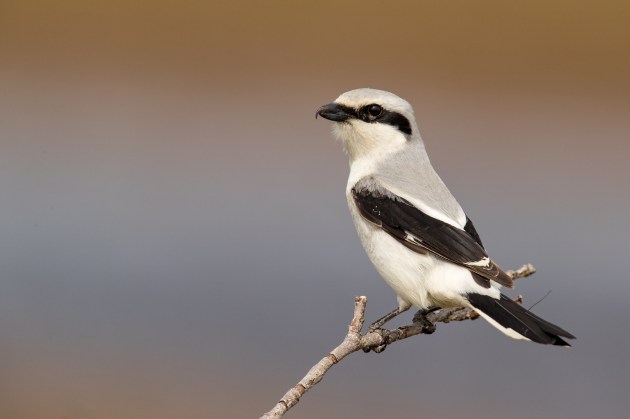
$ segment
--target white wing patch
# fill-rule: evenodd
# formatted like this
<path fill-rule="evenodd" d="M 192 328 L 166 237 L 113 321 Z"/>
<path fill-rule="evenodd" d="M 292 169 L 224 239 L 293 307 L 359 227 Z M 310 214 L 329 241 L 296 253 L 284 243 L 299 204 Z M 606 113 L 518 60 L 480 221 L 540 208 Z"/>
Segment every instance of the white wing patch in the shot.
<path fill-rule="evenodd" d="M 422 240 L 419 239 L 413 235 L 406 233 L 404 240 L 417 245 L 421 245 L 422 244 Z"/>
<path fill-rule="evenodd" d="M 478 261 L 474 262 L 466 262 L 465 265 L 469 266 L 486 267 L 490 266 L 491 261 L 490 260 L 488 257 L 484 257 L 484 258 Z"/>

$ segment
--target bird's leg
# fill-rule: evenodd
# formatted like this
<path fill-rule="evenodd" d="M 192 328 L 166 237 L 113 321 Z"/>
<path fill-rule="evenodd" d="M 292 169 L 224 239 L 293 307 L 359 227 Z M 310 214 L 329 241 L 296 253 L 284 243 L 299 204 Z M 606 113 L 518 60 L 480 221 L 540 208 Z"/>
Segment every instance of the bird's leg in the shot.
<path fill-rule="evenodd" d="M 383 325 L 399 315 L 409 309 L 409 307 L 403 307 L 402 309 L 398 307 L 376 321 L 369 326 L 368 332 L 371 332 L 375 330 L 380 329 Z"/>
<path fill-rule="evenodd" d="M 434 306 L 425 309 L 421 309 L 416 312 L 414 316 L 413 320 L 416 321 L 417 317 L 425 317 L 429 314 L 436 311 L 441 309 L 441 307 Z"/>
<path fill-rule="evenodd" d="M 431 308 L 419 310 L 413 317 L 413 323 L 421 323 L 426 333 L 433 333 L 435 330 L 435 326 L 426 316 L 430 313 L 439 309 L 439 307 L 431 307 Z M 370 325 L 368 333 L 378 331 L 386 323 L 402 313 L 408 310 L 411 306 L 403 306 L 402 308 L 398 308 L 390 312 Z M 380 353 L 384 351 L 388 344 L 386 338 L 386 342 L 379 346 L 363 349 L 365 353 L 372 351 L 376 353 Z M 386 335 L 390 331 L 384 330 L 380 330 L 381 334 L 385 331 Z M 404 326 L 398 330 L 412 327 L 410 326 Z"/>
<path fill-rule="evenodd" d="M 399 305 L 399 307 L 393 310 L 373 323 L 369 326 L 368 333 L 370 333 L 379 330 L 386 323 L 396 317 L 400 314 L 408 310 L 411 306 L 403 306 L 402 309 Z M 376 353 L 380 353 L 384 351 L 387 347 L 387 343 L 371 348 L 364 348 L 363 351 L 367 353 L 371 350 Z"/>

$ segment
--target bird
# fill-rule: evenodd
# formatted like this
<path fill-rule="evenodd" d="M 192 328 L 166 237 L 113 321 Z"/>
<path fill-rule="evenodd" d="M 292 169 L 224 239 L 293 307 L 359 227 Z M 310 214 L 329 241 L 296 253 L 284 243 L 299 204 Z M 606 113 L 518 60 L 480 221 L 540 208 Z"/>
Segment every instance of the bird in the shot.
<path fill-rule="evenodd" d="M 315 115 L 333 122 L 333 133 L 340 141 L 349 159 L 350 169 L 346 190 L 349 210 L 364 250 L 380 275 L 396 294 L 398 307 L 372 325 L 375 329 L 413 306 L 426 313 L 440 308 L 469 307 L 507 336 L 547 345 L 572 346 L 564 339 L 576 339 L 571 333 L 543 319 L 502 293 L 502 287 L 513 288 L 513 278 L 489 257 L 472 222 L 431 165 L 410 103 L 391 92 L 369 88 L 360 88 L 343 93 L 334 101 L 319 108 Z"/>

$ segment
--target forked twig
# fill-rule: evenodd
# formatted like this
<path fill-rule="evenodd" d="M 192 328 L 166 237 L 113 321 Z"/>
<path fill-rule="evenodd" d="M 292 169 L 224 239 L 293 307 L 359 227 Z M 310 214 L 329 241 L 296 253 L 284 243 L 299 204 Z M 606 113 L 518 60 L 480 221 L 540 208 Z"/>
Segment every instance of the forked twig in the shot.
<path fill-rule="evenodd" d="M 414 317 L 412 324 L 391 330 L 381 328 L 361 334 L 361 330 L 364 324 L 367 297 L 358 295 L 355 299 L 353 316 L 346 336 L 340 344 L 313 366 L 297 385 L 288 390 L 271 410 L 263 415 L 260 419 L 275 419 L 280 418 L 290 409 L 298 403 L 301 397 L 321 380 L 331 367 L 350 354 L 360 350 L 380 352 L 389 344 L 420 334 L 431 334 L 435 332 L 437 323 L 448 323 L 453 321 L 474 320 L 480 316 L 472 309 L 463 307 L 442 309 L 425 314 L 419 311 Z M 531 275 L 536 271 L 532 264 L 527 264 L 514 271 L 506 271 L 514 280 Z M 518 296 L 514 299 L 518 302 L 522 301 L 522 297 Z"/>

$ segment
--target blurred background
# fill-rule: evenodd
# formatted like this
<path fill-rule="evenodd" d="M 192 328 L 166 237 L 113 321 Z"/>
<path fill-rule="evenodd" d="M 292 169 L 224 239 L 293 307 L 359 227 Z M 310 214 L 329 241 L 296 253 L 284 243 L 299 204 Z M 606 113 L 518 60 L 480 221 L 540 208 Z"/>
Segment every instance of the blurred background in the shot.
<path fill-rule="evenodd" d="M 528 307 L 552 290 L 534 311 L 579 336 L 570 351 L 510 340 L 482 321 L 440 325 L 437 333 L 395 344 L 380 355 L 357 353 L 342 362 L 286 416 L 296 418 L 466 417 L 479 418 L 616 418 L 628 415 L 628 296 L 630 141 L 630 4 L 620 1 L 414 1 L 222 2 L 1 0 L 0 13 L 0 417 L 14 419 L 253 418 L 266 411 L 345 335 L 356 294 L 368 295 L 368 322 L 395 307 L 395 296 L 375 272 L 361 248 L 347 210 L 344 191 L 349 166 L 327 120 L 314 120 L 315 110 L 351 88 L 370 87 L 393 91 L 412 103 L 433 164 L 473 220 L 489 252 L 506 269 L 533 262 L 539 273 L 516 284 Z"/>

